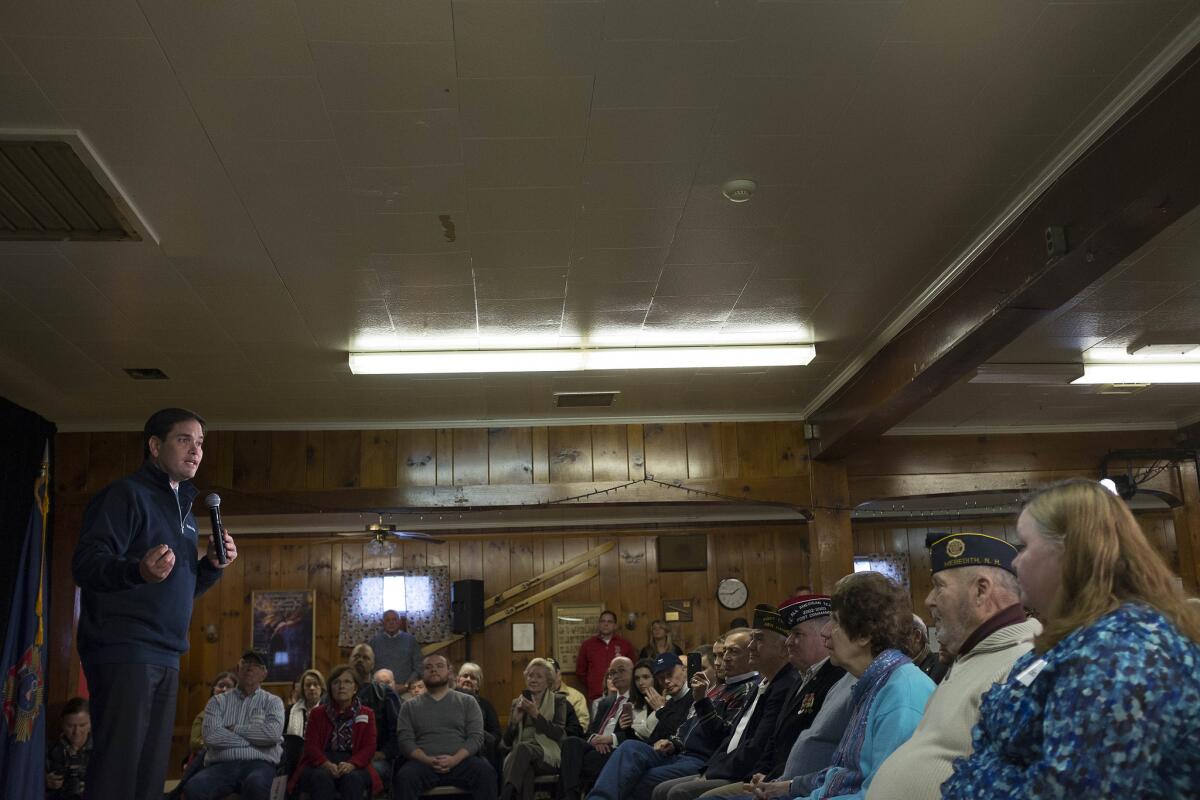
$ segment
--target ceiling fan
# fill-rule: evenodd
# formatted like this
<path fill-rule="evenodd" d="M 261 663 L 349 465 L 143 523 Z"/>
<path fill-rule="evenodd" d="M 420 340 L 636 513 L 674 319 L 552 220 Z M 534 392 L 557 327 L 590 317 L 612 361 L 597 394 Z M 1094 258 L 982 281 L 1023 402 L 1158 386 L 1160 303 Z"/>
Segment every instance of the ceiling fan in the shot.
<path fill-rule="evenodd" d="M 441 544 L 445 541 L 421 532 L 398 530 L 397 525 L 383 522 L 382 515 L 378 515 L 378 521 L 366 524 L 366 532 L 372 534 L 372 538 L 365 548 L 370 555 L 390 555 L 395 551 L 396 545 L 391 539 L 410 540 L 436 544 Z M 361 536 L 359 532 L 338 532 L 338 536 Z"/>

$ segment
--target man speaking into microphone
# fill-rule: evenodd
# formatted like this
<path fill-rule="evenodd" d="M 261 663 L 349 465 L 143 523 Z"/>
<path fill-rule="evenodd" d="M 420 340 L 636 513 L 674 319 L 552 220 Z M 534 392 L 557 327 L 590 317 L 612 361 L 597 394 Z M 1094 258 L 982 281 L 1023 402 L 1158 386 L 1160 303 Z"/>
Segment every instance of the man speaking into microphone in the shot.
<path fill-rule="evenodd" d="M 85 797 L 95 800 L 148 800 L 162 797 L 175 713 L 179 658 L 188 648 L 187 634 L 194 598 L 213 585 L 237 554 L 233 538 L 221 530 L 226 551 L 224 563 L 218 558 L 214 537 L 208 536 L 207 555 L 198 558 L 199 530 L 191 509 L 197 491 L 191 482 L 202 460 L 205 422 L 197 413 L 172 407 L 155 412 L 143 427 L 144 463 L 138 471 L 107 486 L 87 506 L 72 572 L 81 590 L 78 649 L 91 696 L 93 751 L 85 781 Z"/>

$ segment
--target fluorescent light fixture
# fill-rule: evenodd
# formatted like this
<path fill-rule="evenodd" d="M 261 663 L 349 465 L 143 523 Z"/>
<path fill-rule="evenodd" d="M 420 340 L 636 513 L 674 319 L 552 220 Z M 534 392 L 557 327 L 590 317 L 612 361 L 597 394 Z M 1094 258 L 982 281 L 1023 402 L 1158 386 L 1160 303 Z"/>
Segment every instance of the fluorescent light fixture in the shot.
<path fill-rule="evenodd" d="M 1174 363 L 1154 362 L 1132 363 L 1127 362 L 1118 364 L 1094 363 L 1084 363 L 1083 368 L 1083 375 L 1071 382 L 1078 384 L 1200 384 L 1200 363 Z"/>
<path fill-rule="evenodd" d="M 1025 384 L 1066 385 L 1083 374 L 1083 366 L 1077 363 L 1053 364 L 988 363 L 978 365 L 975 375 L 967 382 L 978 384 L 990 383 Z"/>
<path fill-rule="evenodd" d="M 814 345 L 783 345 L 572 349 L 443 351 L 400 352 L 357 352 L 349 354 L 349 365 L 353 374 L 433 374 L 531 372 L 560 372 L 606 370 L 790 366 L 806 366 L 815 356 Z"/>

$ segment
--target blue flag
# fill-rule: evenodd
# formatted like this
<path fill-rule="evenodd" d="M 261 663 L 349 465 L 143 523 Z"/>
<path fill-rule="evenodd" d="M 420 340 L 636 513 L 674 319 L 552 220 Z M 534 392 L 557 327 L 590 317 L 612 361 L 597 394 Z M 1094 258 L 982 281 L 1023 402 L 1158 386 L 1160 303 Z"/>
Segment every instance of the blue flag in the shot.
<path fill-rule="evenodd" d="M 47 481 L 48 464 L 44 462 L 34 488 L 35 499 L 21 549 L 21 560 L 0 665 L 0 679 L 3 683 L 3 716 L 0 720 L 0 798 L 39 798 L 44 795 L 45 755 L 45 615 L 44 608 L 45 586 L 46 517 L 48 510 Z"/>

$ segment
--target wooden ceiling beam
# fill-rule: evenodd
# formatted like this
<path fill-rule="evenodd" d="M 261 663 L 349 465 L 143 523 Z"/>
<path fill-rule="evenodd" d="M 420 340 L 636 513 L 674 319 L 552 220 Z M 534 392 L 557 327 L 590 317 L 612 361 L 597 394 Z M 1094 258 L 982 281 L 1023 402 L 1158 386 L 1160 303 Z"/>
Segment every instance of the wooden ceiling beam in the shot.
<path fill-rule="evenodd" d="M 818 459 L 839 459 L 872 442 L 1079 293 L 1200 202 L 1200 51 L 1198 47 L 1183 59 L 961 272 L 961 277 L 871 359 L 843 387 L 810 416 L 820 435 L 809 449 Z M 1047 259 L 1046 231 L 1051 227 L 1067 228 L 1067 254 Z"/>

